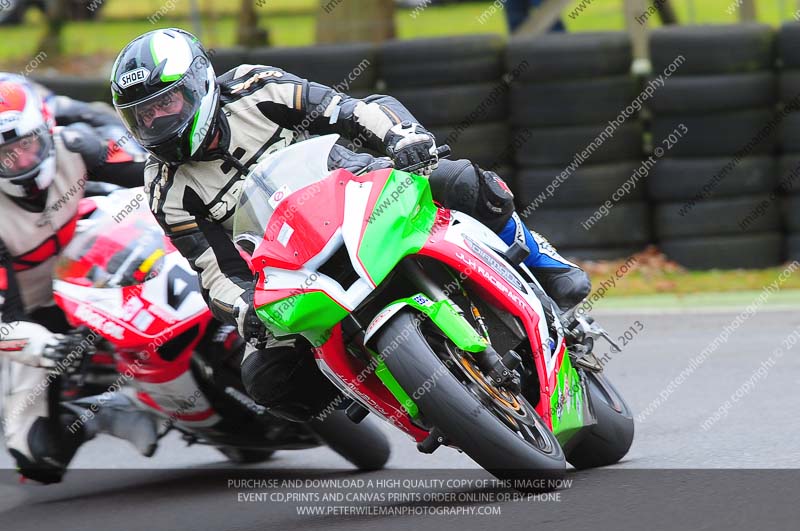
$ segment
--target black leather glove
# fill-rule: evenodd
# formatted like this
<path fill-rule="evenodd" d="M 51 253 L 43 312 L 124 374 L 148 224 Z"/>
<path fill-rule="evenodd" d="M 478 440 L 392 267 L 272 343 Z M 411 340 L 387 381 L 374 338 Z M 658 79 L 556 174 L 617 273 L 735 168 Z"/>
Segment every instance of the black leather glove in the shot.
<path fill-rule="evenodd" d="M 405 121 L 390 129 L 385 139 L 385 143 L 387 147 L 387 152 L 393 159 L 397 168 L 401 170 L 422 163 L 430 163 L 421 169 L 415 171 L 420 174 L 428 175 L 435 169 L 438 164 L 437 148 L 434 136 L 419 124 Z"/>
<path fill-rule="evenodd" d="M 87 334 L 86 331 L 80 329 L 67 334 L 54 334 L 42 352 L 42 357 L 49 361 L 56 370 L 60 370 L 67 374 L 72 374 L 77 372 L 86 356 L 91 356 L 95 350 L 95 346 L 92 340 L 92 335 Z"/>
<path fill-rule="evenodd" d="M 255 348 L 260 349 L 264 347 L 267 341 L 271 336 L 265 325 L 257 315 L 253 302 L 253 290 L 248 290 L 241 296 L 246 305 L 246 309 L 243 315 L 237 319 L 237 327 L 240 335 L 244 340 Z"/>

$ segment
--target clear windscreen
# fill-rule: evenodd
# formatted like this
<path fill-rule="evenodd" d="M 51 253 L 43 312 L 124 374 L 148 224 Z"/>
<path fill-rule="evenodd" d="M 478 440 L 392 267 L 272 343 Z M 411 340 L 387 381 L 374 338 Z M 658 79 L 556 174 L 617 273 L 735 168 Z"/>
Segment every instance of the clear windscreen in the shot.
<path fill-rule="evenodd" d="M 240 248 L 251 254 L 253 250 L 259 246 L 265 234 L 272 215 L 283 200 L 295 192 L 325 179 L 330 173 L 328 166 L 329 154 L 339 138 L 338 135 L 326 135 L 298 143 L 281 150 L 267 157 L 256 166 L 246 178 L 235 214 L 233 232 L 234 240 Z"/>

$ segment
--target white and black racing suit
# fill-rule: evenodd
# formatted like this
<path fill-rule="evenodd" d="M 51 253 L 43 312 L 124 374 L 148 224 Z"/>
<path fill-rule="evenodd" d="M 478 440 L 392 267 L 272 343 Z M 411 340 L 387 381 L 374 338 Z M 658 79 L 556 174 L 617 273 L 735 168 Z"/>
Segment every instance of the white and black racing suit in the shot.
<path fill-rule="evenodd" d="M 337 133 L 346 139 L 359 139 L 359 143 L 377 152 L 386 153 L 393 136 L 392 128 L 404 122 L 417 123 L 413 115 L 393 97 L 377 94 L 360 100 L 271 66 L 242 65 L 220 76 L 220 147 L 204 154 L 203 160 L 168 166 L 152 158 L 145 171 L 146 188 L 151 208 L 161 226 L 198 273 L 204 296 L 216 318 L 245 330 L 245 320 L 252 303 L 252 273 L 232 242 L 233 216 L 246 172 L 263 157 L 310 135 Z M 550 285 L 561 289 L 551 295 L 576 305 L 589 292 L 589 280 L 581 270 L 557 255 L 544 240 L 530 234 L 514 213 L 513 194 L 495 173 L 483 170 L 466 160 L 441 160 L 430 177 L 434 198 L 447 207 L 466 212 L 492 228 L 510 243 L 516 236 L 525 238 L 532 252 L 528 263 L 535 268 L 556 270 L 560 279 Z M 287 417 L 306 418 L 336 393 L 334 388 L 318 371 L 308 348 L 302 356 L 296 352 L 294 341 L 273 342 L 268 352 L 248 350 L 242 368 L 244 381 L 254 398 L 274 411 Z M 337 147 L 329 162 L 331 168 L 361 169 L 376 159 Z"/>
<path fill-rule="evenodd" d="M 58 336 L 71 330 L 65 317 L 53 300 L 52 283 L 55 261 L 74 233 L 79 216 L 79 202 L 83 198 L 88 180 L 100 180 L 126 187 L 141 186 L 145 154 L 132 140 L 125 142 L 126 132 L 119 122 L 97 115 L 93 127 L 80 121 L 82 115 L 91 114 L 91 107 L 76 103 L 62 108 L 55 120 L 72 124 L 56 127 L 54 135 L 56 174 L 41 201 L 33 203 L 0 193 L 0 361 L 5 361 L 3 413 L 2 419 L 6 445 L 16 460 L 19 471 L 27 477 L 44 482 L 58 481 L 79 444 L 92 434 L 83 429 L 69 431 L 64 428 L 75 418 L 74 410 L 66 410 L 60 403 L 60 374 L 51 370 L 37 367 L 49 349 L 59 349 Z"/>

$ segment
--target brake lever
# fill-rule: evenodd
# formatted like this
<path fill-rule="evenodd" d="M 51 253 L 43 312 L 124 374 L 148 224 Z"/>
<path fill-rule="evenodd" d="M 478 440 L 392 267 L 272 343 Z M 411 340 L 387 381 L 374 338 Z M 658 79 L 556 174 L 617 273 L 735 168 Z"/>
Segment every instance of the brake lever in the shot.
<path fill-rule="evenodd" d="M 584 315 L 578 315 L 577 312 L 569 312 L 563 316 L 574 320 L 568 328 L 574 330 L 586 337 L 590 337 L 594 340 L 601 337 L 610 344 L 612 352 L 617 353 L 623 352 L 620 347 L 602 327 L 589 317 Z"/>
<path fill-rule="evenodd" d="M 601 331 L 600 334 L 611 346 L 611 350 L 615 353 L 619 353 L 622 351 L 616 342 L 612 340 L 611 336 L 602 328 L 598 327 Z"/>

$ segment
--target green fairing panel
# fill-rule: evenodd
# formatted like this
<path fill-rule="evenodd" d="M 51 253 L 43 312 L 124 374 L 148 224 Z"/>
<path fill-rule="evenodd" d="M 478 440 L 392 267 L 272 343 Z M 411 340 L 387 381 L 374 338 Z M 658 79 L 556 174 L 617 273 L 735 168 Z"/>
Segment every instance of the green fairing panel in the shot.
<path fill-rule="evenodd" d="M 377 353 L 371 352 L 376 357 L 377 363 L 375 373 L 384 385 L 408 413 L 412 418 L 416 418 L 419 414 L 419 409 L 412 399 L 400 385 L 391 373 L 383 360 L 377 357 Z"/>
<path fill-rule="evenodd" d="M 572 367 L 569 355 L 566 351 L 557 378 L 557 387 L 551 398 L 551 416 L 553 431 L 562 446 L 585 425 L 584 413 L 585 399 L 584 387 L 576 370 Z"/>
<path fill-rule="evenodd" d="M 320 291 L 311 291 L 294 295 L 260 307 L 255 310 L 257 314 L 271 332 L 277 337 L 294 334 L 301 334 L 308 338 L 313 344 L 317 344 L 325 338 L 332 327 L 346 317 L 348 312 L 326 294 Z"/>
<path fill-rule="evenodd" d="M 448 336 L 458 348 L 468 352 L 479 352 L 486 349 L 487 342 L 456 309 L 451 301 L 445 300 L 436 302 L 432 301 L 422 294 L 418 294 L 408 298 L 399 300 L 392 304 L 404 303 L 428 315 L 433 322 Z"/>
<path fill-rule="evenodd" d="M 380 284 L 404 257 L 418 252 L 428 239 L 436 217 L 437 208 L 433 201 L 428 178 L 399 171 L 393 171 L 386 183 L 369 217 L 358 252 L 359 259 L 375 284 Z"/>

